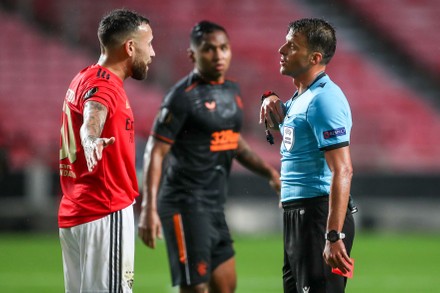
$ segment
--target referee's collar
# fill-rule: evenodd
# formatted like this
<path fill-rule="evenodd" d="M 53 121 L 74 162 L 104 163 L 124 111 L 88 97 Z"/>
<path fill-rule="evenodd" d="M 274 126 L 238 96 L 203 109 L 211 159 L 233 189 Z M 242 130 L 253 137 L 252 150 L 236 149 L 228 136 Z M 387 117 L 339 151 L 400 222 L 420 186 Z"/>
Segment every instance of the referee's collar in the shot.
<path fill-rule="evenodd" d="M 328 75 L 323 71 L 321 72 L 320 72 L 312 82 L 301 94 L 302 95 L 303 94 L 307 91 L 315 84 L 316 84 L 317 81 L 326 76 Z M 301 96 L 299 95 L 298 94 L 298 90 L 297 90 L 292 97 L 292 99 L 294 99 L 298 97 L 299 96 Z"/>
<path fill-rule="evenodd" d="M 328 75 L 324 72 L 326 71 L 322 71 L 322 73 L 321 71 L 309 86 L 308 86 L 306 90 L 310 89 L 316 82 L 322 78 L 323 77 Z"/>

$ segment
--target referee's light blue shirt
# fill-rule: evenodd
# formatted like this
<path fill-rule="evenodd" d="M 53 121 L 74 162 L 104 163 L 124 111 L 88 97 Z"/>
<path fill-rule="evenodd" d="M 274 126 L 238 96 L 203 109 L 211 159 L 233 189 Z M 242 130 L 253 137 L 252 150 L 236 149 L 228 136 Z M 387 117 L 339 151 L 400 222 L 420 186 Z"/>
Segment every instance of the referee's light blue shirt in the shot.
<path fill-rule="evenodd" d="M 349 145 L 352 122 L 351 110 L 347 100 L 340 88 L 334 83 L 330 79 L 327 75 L 323 74 L 304 92 L 300 96 L 295 95 L 285 103 L 286 116 L 280 126 L 280 131 L 283 138 L 280 149 L 281 155 L 281 179 L 282 183 L 281 194 L 281 201 L 283 202 L 326 195 L 330 194 L 331 173 L 324 156 L 324 150 L 332 149 Z"/>

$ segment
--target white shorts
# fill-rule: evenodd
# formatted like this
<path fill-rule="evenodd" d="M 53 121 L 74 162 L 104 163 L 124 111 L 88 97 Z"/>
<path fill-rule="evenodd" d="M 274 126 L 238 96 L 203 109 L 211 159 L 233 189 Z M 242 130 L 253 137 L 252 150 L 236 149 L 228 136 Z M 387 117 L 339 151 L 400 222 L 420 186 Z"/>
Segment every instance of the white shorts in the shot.
<path fill-rule="evenodd" d="M 115 212 L 103 218 L 94 221 L 69 228 L 60 228 L 59 230 L 63 259 L 65 290 L 66 293 L 118 293 L 122 292 L 127 293 L 131 293 L 132 289 L 134 273 L 134 243 L 135 241 L 133 207 L 132 205 L 122 210 Z"/>

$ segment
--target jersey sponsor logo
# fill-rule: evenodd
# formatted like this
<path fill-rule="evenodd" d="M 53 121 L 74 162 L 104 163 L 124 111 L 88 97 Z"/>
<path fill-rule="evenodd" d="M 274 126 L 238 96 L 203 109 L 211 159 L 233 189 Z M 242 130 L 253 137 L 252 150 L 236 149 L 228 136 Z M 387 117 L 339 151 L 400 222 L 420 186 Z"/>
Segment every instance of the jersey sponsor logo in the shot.
<path fill-rule="evenodd" d="M 129 118 L 126 118 L 126 125 L 125 129 L 131 133 L 129 133 L 129 137 L 128 139 L 129 143 L 134 143 L 134 121 Z"/>
<path fill-rule="evenodd" d="M 283 136 L 283 142 L 285 147 L 287 151 L 290 151 L 292 148 L 294 144 L 295 140 L 295 132 L 293 127 L 284 127 Z"/>
<path fill-rule="evenodd" d="M 234 150 L 237 149 L 238 145 L 238 141 L 240 136 L 240 134 L 231 130 L 221 130 L 223 131 L 219 131 L 212 133 L 211 139 L 210 150 L 213 152 L 230 150 Z"/>
<path fill-rule="evenodd" d="M 324 139 L 328 139 L 340 136 L 346 135 L 346 131 L 345 127 L 341 127 L 339 128 L 326 131 L 323 132 L 323 135 Z"/>
<path fill-rule="evenodd" d="M 129 118 L 126 118 L 126 130 L 134 130 L 134 121 Z"/>
<path fill-rule="evenodd" d="M 205 102 L 204 104 L 207 109 L 211 111 L 213 111 L 216 107 L 216 103 L 215 101 L 211 101 L 209 102 Z"/>

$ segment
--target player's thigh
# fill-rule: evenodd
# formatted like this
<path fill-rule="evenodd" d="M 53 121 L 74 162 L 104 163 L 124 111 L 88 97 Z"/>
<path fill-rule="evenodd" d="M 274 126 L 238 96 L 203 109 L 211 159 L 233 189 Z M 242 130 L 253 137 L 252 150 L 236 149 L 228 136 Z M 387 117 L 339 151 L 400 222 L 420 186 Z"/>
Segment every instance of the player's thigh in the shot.
<path fill-rule="evenodd" d="M 210 215 L 212 219 L 212 223 L 211 236 L 213 242 L 212 253 L 212 270 L 215 270 L 218 266 L 222 264 L 234 256 L 235 252 L 233 246 L 233 241 L 227 224 L 225 215 L 223 211 L 213 211 Z"/>
<path fill-rule="evenodd" d="M 315 290 L 325 284 L 326 274 L 322 254 L 325 242 L 324 235 L 328 209 L 328 203 L 324 201 L 312 204 L 284 207 L 284 259 L 283 274 L 284 292 L 320 292 Z"/>
<path fill-rule="evenodd" d="M 235 258 L 231 256 L 231 258 L 220 264 L 212 273 L 210 283 L 210 293 L 231 293 L 235 291 L 237 284 L 237 279 L 235 265 Z"/>
<path fill-rule="evenodd" d="M 319 293 L 323 292 L 330 293 L 340 293 L 344 292 L 345 282 L 344 278 L 331 272 L 331 267 L 326 264 L 322 256 L 325 246 L 325 239 L 324 235 L 326 231 L 328 215 L 328 202 L 323 201 L 305 209 L 306 218 L 301 230 L 302 239 L 304 239 L 302 253 L 298 263 L 298 284 L 297 291 L 308 289 L 309 293 Z"/>
<path fill-rule="evenodd" d="M 95 292 L 101 291 L 106 292 L 132 292 L 134 269 L 134 227 L 133 208 L 131 206 L 123 210 L 115 212 L 101 219 L 83 225 L 81 232 L 80 243 L 82 270 L 82 290 L 86 292 L 88 291 Z"/>
<path fill-rule="evenodd" d="M 209 213 L 197 211 L 189 212 L 175 212 L 165 216 L 161 216 L 162 225 L 165 237 L 173 285 L 190 286 L 209 282 L 211 268 L 211 253 L 213 241 L 211 237 L 212 225 L 211 218 Z"/>
<path fill-rule="evenodd" d="M 60 228 L 59 231 L 60 242 L 62 250 L 63 267 L 64 275 L 64 284 L 66 292 L 79 292 L 81 283 L 80 254 L 79 248 L 79 244 L 76 238 L 72 232 L 72 228 Z"/>

